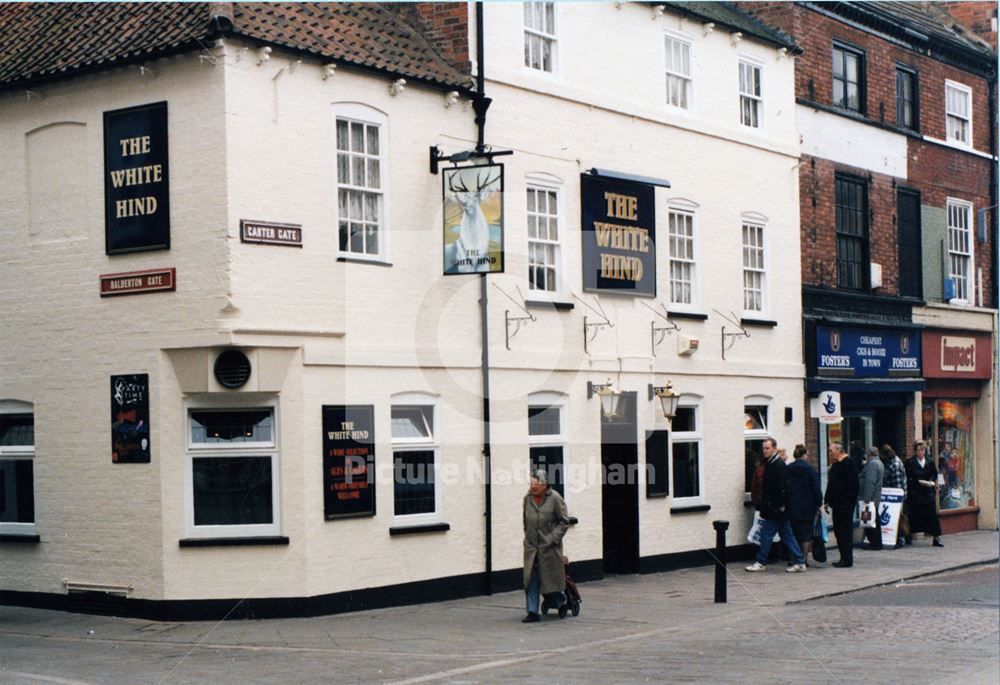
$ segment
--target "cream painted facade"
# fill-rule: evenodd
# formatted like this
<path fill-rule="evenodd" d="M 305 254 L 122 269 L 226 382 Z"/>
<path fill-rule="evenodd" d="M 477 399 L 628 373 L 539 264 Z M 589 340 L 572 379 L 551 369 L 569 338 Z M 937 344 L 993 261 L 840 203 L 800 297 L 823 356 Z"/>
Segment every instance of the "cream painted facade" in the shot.
<path fill-rule="evenodd" d="M 429 145 L 449 153 L 474 147 L 476 132 L 468 100 L 450 104 L 444 92 L 414 83 L 393 96 L 388 78 L 343 67 L 330 77 L 321 64 L 275 52 L 263 64 L 237 40 L 214 47 L 211 60 L 187 54 L 151 63 L 154 76 L 124 67 L 37 88 L 39 98 L 0 94 L 0 148 L 12 151 L 0 169 L 0 217 L 5 249 L 2 261 L 0 400 L 31 404 L 35 422 L 34 488 L 36 544 L 3 544 L 0 590 L 62 595 L 68 582 L 127 589 L 129 598 L 149 600 L 309 597 L 483 573 L 485 540 L 478 276 L 441 276 L 441 176 L 427 172 Z M 506 273 L 488 276 L 492 454 L 493 570 L 514 578 L 521 563 L 521 500 L 528 480 L 528 404 L 560 405 L 568 510 L 579 519 L 564 543 L 571 559 L 599 565 L 602 555 L 601 419 L 598 398 L 587 399 L 588 380 L 636 393 L 638 461 L 644 464 L 643 432 L 668 427 L 646 387 L 671 381 L 686 405 L 697 407 L 700 495 L 686 500 L 647 499 L 641 468 L 638 484 L 639 557 L 651 560 L 713 546 L 715 518 L 731 521 L 730 544 L 741 544 L 751 517 L 744 496 L 744 402 L 769 406 L 769 432 L 787 449 L 803 439 L 798 193 L 793 60 L 769 46 L 666 14 L 653 22 L 646 6 L 559 5 L 559 73 L 545 76 L 524 68 L 521 5 L 487 4 L 486 13 L 489 111 L 485 140 L 515 154 L 504 158 Z M 191 520 L 191 460 L 187 443 L 189 410 L 272 406 L 275 418 L 275 527 L 287 545 L 181 547 L 178 541 L 200 537 Z M 168 102 L 171 239 L 170 250 L 105 256 L 102 112 L 157 101 Z M 655 190 L 657 297 L 642 299 L 582 292 L 580 174 L 594 167 L 670 180 L 671 187 Z M 338 112 L 363 113 L 382 124 L 388 161 L 383 171 L 388 225 L 377 261 L 338 260 L 335 122 Z M 324 521 L 321 407 L 339 404 L 374 406 L 377 514 L 364 518 Z M 436 512 L 416 518 L 394 516 L 390 406 L 416 398 L 435 406 Z M 513 301 L 545 299 L 528 289 L 526 186 L 554 189 L 559 197 L 558 291 L 549 297 L 573 309 L 529 308 L 533 316 L 506 345 L 505 313 L 524 315 Z M 113 465 L 110 456 L 108 377 L 126 373 L 150 374 L 152 463 Z M 667 324 L 647 307 L 666 305 L 670 286 L 666 235 L 671 206 L 694 214 L 695 300 L 652 352 L 650 327 Z M 667 111 L 663 89 L 663 32 L 677 32 L 693 41 L 696 107 L 684 114 Z M 765 309 L 749 318 L 743 305 L 741 227 L 745 220 L 765 228 Z M 99 298 L 98 275 L 176 266 L 177 292 Z M 738 62 L 743 57 L 762 65 L 764 100 L 759 132 L 739 125 Z M 241 243 L 241 219 L 302 224 L 302 248 Z M 212 363 L 229 346 L 245 351 L 254 369 L 246 386 L 228 391 L 213 378 Z M 735 330 L 720 314 L 763 320 L 723 352 L 723 333 Z M 446 531 L 391 536 L 389 530 L 413 523 L 448 523 Z M 605 311 L 612 326 L 592 330 L 584 352 L 584 319 L 595 321 L 591 307 Z M 698 340 L 696 353 L 678 354 L 680 336 Z M 54 207 L 54 186 L 72 189 Z"/>

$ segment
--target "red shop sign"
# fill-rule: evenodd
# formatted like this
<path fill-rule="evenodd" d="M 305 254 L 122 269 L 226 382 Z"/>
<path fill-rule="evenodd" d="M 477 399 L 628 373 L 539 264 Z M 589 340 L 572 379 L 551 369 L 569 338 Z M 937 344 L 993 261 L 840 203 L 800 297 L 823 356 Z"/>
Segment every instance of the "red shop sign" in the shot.
<path fill-rule="evenodd" d="M 924 330 L 922 339 L 923 373 L 925 378 L 991 379 L 991 334 L 963 331 Z"/>

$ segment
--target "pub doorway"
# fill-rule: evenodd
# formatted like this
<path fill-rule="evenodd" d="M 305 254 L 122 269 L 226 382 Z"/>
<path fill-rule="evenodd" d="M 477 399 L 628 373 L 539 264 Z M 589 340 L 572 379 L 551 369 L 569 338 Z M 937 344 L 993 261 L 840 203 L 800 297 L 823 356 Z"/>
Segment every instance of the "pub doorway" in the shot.
<path fill-rule="evenodd" d="M 638 457 L 636 410 L 636 392 L 623 392 L 619 401 L 619 411 L 615 417 L 601 417 L 601 456 L 603 469 L 602 504 L 603 568 L 605 574 L 637 573 L 639 569 Z"/>

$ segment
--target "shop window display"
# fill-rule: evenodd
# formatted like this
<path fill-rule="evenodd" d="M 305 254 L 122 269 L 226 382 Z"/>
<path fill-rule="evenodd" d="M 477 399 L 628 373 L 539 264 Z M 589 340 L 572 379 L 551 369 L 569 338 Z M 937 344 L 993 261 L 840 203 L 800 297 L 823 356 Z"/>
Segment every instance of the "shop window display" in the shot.
<path fill-rule="evenodd" d="M 975 506 L 973 448 L 973 414 L 974 406 L 971 401 L 953 400 L 924 401 L 922 413 L 923 437 L 933 448 L 939 475 L 939 489 L 941 510 Z"/>

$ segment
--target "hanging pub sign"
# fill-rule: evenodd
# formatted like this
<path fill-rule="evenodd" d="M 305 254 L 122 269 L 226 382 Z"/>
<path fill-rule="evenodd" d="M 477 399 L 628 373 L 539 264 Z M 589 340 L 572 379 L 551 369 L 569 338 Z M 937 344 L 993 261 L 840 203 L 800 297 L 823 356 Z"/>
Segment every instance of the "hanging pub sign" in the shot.
<path fill-rule="evenodd" d="M 375 515 L 375 467 L 374 410 L 372 405 L 326 405 L 322 407 L 324 490 L 324 508 L 325 520 Z"/>
<path fill-rule="evenodd" d="M 167 102 L 158 102 L 104 113 L 104 163 L 106 236 L 106 254 L 114 254 L 170 248 L 169 199 L 167 129 Z"/>
<path fill-rule="evenodd" d="M 443 271 L 445 275 L 484 273 L 499 273 L 504 271 L 503 165 L 481 165 L 443 169 Z"/>
<path fill-rule="evenodd" d="M 882 329 L 866 329 L 843 327 L 832 327 L 817 325 L 816 330 L 816 352 L 817 372 L 822 375 L 855 378 L 921 377 L 921 337 L 919 331 L 905 331 Z"/>
<path fill-rule="evenodd" d="M 110 379 L 112 459 L 113 463 L 150 463 L 149 374 L 132 374 L 130 375 L 113 375 Z"/>
<path fill-rule="evenodd" d="M 583 287 L 585 291 L 614 294 L 656 296 L 655 222 L 654 187 L 645 183 L 581 174 L 582 245 L 583 261 Z"/>

